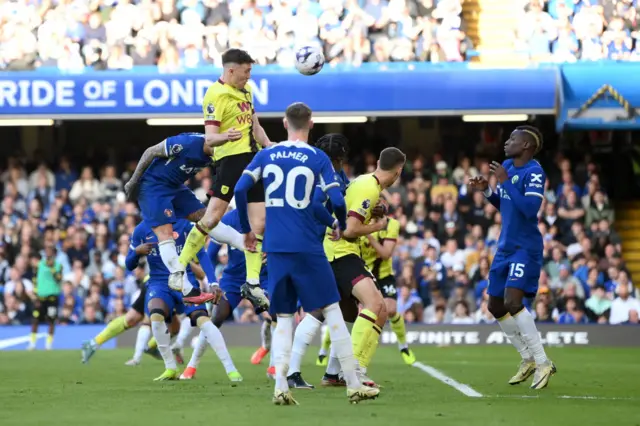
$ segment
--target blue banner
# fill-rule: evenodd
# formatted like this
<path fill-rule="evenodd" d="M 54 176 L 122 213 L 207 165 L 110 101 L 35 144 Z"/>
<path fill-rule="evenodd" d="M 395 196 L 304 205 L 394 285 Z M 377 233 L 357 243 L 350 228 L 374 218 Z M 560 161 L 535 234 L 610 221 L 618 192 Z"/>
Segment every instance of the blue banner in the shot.
<path fill-rule="evenodd" d="M 640 127 L 640 91 L 638 86 L 640 71 L 640 64 L 636 63 L 607 61 L 603 62 L 567 64 L 561 67 L 561 79 L 559 90 L 559 108 L 557 116 L 557 130 L 560 131 L 564 128 L 585 129 L 632 129 Z"/>
<path fill-rule="evenodd" d="M 58 325 L 55 330 L 53 345 L 53 349 L 76 350 L 80 350 L 83 341 L 90 340 L 98 334 L 105 326 L 99 325 L 64 326 Z M 0 326 L 0 351 L 5 350 L 25 350 L 30 342 L 31 336 L 31 326 Z M 44 325 L 39 327 L 37 335 L 36 349 L 40 350 L 44 349 L 48 330 L 48 326 Z M 116 346 L 116 340 L 114 339 L 102 345 L 100 349 L 114 349 Z"/>
<path fill-rule="evenodd" d="M 269 67 L 255 67 L 251 82 L 257 112 L 269 116 L 280 116 L 290 103 L 300 101 L 307 103 L 316 113 L 363 115 L 458 115 L 472 113 L 514 113 L 551 114 L 555 105 L 557 68 L 521 69 L 476 69 L 458 66 L 436 66 L 403 64 L 402 66 L 371 66 L 360 69 L 327 69 L 314 76 L 303 76 L 294 71 Z M 212 68 L 192 71 L 184 74 L 159 74 L 153 70 L 88 72 L 74 75 L 43 71 L 7 73 L 0 73 L 0 118 L 114 118 L 201 117 L 202 98 L 207 89 L 219 76 L 221 70 Z"/>

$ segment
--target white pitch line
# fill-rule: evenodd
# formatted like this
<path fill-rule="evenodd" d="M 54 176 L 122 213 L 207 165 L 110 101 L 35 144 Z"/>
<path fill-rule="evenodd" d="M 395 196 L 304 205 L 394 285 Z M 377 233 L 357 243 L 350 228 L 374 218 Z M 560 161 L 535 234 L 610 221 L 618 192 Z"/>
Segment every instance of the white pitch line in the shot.
<path fill-rule="evenodd" d="M 427 374 L 443 383 L 452 387 L 458 391 L 469 397 L 479 398 L 484 396 L 466 384 L 460 383 L 436 369 L 428 365 L 426 365 L 420 362 L 415 362 L 413 366 L 421 370 Z"/>
<path fill-rule="evenodd" d="M 615 397 L 593 396 L 585 395 L 581 396 L 561 395 L 556 396 L 551 396 L 551 398 L 561 399 L 582 400 L 590 400 L 613 401 L 635 401 L 639 398 L 629 397 Z M 483 395 L 487 398 L 508 399 L 545 399 L 546 397 L 542 395 Z"/>

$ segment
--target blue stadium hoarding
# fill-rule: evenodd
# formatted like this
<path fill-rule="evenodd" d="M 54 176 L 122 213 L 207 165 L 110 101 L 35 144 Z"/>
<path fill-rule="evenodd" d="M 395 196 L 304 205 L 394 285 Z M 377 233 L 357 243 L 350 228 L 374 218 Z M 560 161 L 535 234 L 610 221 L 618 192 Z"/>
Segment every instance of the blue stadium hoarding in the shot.
<path fill-rule="evenodd" d="M 547 65 L 518 69 L 498 69 L 478 68 L 468 64 L 399 63 L 385 64 L 366 64 L 358 68 L 342 66 L 325 68 L 320 74 L 310 77 L 276 66 L 255 67 L 251 84 L 254 90 L 256 109 L 263 116 L 280 117 L 286 106 L 295 101 L 307 102 L 318 115 L 417 116 L 439 116 L 473 114 L 509 114 L 556 115 L 558 132 L 566 128 L 640 128 L 639 110 L 640 102 L 640 63 L 605 62 Z M 140 67 L 130 71 L 87 71 L 75 74 L 66 74 L 54 69 L 41 69 L 29 72 L 0 73 L 0 118 L 103 119 L 153 118 L 169 117 L 200 118 L 202 99 L 207 87 L 220 76 L 221 70 L 212 67 L 193 70 L 178 74 L 162 74 L 154 67 Z"/>
<path fill-rule="evenodd" d="M 360 68 L 329 68 L 312 77 L 303 76 L 294 71 L 271 66 L 254 68 L 252 83 L 257 111 L 266 116 L 280 116 L 289 104 L 296 101 L 307 102 L 317 114 L 366 115 L 375 116 L 432 115 L 460 115 L 472 113 L 510 113 L 551 114 L 554 106 L 557 71 L 553 68 L 521 69 L 517 70 L 474 69 L 466 66 L 419 64 L 369 64 Z M 0 74 L 0 118 L 51 118 L 56 119 L 111 118 L 200 117 L 202 99 L 208 86 L 219 77 L 221 70 L 215 68 L 194 70 L 181 74 L 159 74 L 155 69 L 144 68 L 134 71 L 108 71 L 71 74 L 43 70 Z"/>

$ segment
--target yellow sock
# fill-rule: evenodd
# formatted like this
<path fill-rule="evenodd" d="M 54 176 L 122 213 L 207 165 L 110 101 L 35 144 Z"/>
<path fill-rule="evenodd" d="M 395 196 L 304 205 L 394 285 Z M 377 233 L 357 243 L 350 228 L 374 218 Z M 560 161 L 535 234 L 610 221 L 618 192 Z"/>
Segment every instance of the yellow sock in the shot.
<path fill-rule="evenodd" d="M 326 327 L 323 335 L 322 342 L 322 348 L 327 354 L 330 349 L 331 341 L 330 336 L 329 327 Z"/>
<path fill-rule="evenodd" d="M 53 341 L 54 336 L 51 334 L 50 333 L 47 337 L 47 344 L 51 345 Z"/>
<path fill-rule="evenodd" d="M 186 268 L 199 251 L 201 250 L 205 243 L 208 232 L 204 229 L 200 223 L 196 223 L 194 227 L 191 230 L 186 240 L 179 257 L 179 262 Z"/>
<path fill-rule="evenodd" d="M 390 319 L 391 329 L 395 333 L 399 345 L 402 346 L 406 345 L 406 332 L 405 321 L 402 315 L 397 313 Z"/>
<path fill-rule="evenodd" d="M 360 366 L 364 368 L 368 368 L 373 357 L 374 356 L 378 346 L 380 337 L 382 331 L 380 327 L 374 324 L 372 328 L 365 334 L 366 342 L 364 342 L 363 347 L 362 354 L 359 360 Z"/>
<path fill-rule="evenodd" d="M 31 343 L 34 344 L 36 343 L 37 339 L 37 333 L 31 333 L 30 338 Z"/>
<path fill-rule="evenodd" d="M 126 324 L 125 315 L 113 319 L 94 339 L 94 340 L 99 346 L 122 333 L 130 327 Z"/>
<path fill-rule="evenodd" d="M 149 340 L 147 345 L 148 349 L 153 349 L 157 348 L 157 342 L 155 338 L 156 337 L 151 337 L 151 339 Z"/>
<path fill-rule="evenodd" d="M 377 319 L 377 315 L 367 309 L 363 309 L 358 316 L 353 326 L 351 336 L 354 356 L 360 364 L 364 358 L 366 350 L 366 346 L 370 338 L 370 334 L 374 332 L 373 328 Z"/>
<path fill-rule="evenodd" d="M 245 251 L 246 267 L 247 274 L 246 277 L 248 283 L 256 284 L 259 283 L 260 273 L 262 266 L 262 236 L 257 234 L 256 252 Z"/>

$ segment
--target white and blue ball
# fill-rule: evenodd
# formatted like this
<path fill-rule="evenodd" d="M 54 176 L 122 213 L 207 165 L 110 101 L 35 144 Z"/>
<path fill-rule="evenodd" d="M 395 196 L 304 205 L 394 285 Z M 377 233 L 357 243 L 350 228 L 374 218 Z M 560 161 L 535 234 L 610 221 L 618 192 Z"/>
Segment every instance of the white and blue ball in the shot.
<path fill-rule="evenodd" d="M 295 64 L 296 68 L 301 74 L 309 76 L 317 74 L 323 67 L 325 60 L 323 53 L 320 47 L 314 46 L 304 46 L 297 50 L 295 60 L 296 58 Z"/>

